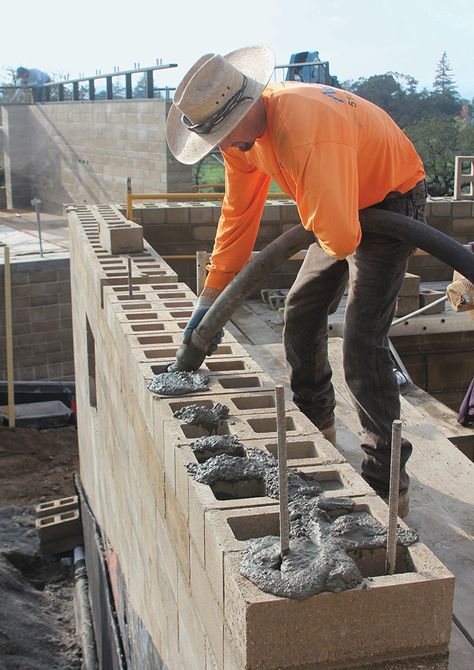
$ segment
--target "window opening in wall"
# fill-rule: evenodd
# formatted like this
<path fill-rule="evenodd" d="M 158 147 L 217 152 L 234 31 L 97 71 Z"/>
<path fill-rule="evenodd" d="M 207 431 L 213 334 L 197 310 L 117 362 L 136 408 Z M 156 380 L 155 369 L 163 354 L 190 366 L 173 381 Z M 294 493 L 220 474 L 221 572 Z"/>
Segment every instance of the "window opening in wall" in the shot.
<path fill-rule="evenodd" d="M 86 317 L 86 326 L 87 348 L 88 374 L 89 386 L 89 400 L 92 407 L 97 407 L 96 378 L 95 346 L 95 341 L 87 316 Z"/>

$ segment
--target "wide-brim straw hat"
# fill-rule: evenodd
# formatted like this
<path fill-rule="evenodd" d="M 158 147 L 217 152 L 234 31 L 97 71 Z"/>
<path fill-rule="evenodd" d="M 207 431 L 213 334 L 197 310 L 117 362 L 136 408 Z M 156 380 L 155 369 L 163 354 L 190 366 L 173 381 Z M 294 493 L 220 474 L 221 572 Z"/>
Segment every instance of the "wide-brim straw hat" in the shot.
<path fill-rule="evenodd" d="M 200 58 L 184 77 L 176 90 L 167 120 L 166 131 L 169 149 L 178 161 L 185 164 L 193 164 L 202 159 L 228 135 L 257 101 L 271 78 L 275 65 L 275 55 L 269 47 L 261 46 L 240 48 L 224 56 L 212 54 L 207 54 Z"/>

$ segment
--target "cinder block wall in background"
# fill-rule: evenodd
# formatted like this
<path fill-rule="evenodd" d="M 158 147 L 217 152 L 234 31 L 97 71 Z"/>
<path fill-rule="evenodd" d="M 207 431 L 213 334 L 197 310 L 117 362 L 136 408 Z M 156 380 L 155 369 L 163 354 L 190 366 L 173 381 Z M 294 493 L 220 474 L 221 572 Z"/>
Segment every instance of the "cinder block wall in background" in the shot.
<path fill-rule="evenodd" d="M 228 332 L 216 353 L 201 366 L 210 381 L 210 389 L 184 398 L 160 398 L 146 388 L 147 380 L 174 360 L 181 334 L 196 298 L 150 246 L 132 255 L 133 297 L 128 296 L 127 255 L 110 255 L 99 242 L 99 208 L 81 208 L 70 214 L 73 311 L 81 482 L 104 536 L 108 555 L 115 557 L 110 574 L 123 636 L 143 635 L 144 628 L 169 670 L 247 670 L 251 668 L 301 670 L 366 666 L 378 670 L 393 670 L 397 667 L 445 670 L 451 625 L 453 577 L 419 541 L 406 551 L 410 559 L 398 574 L 384 577 L 376 567 L 362 587 L 339 593 L 323 593 L 303 601 L 275 597 L 259 590 L 239 574 L 240 553 L 247 538 L 273 533 L 277 516 L 275 500 L 255 493 L 228 500 L 214 494 L 210 486 L 196 482 L 185 467 L 196 460 L 188 444 L 197 436 L 195 427 L 183 424 L 172 415 L 176 405 L 196 403 L 205 406 L 217 400 L 229 406 L 232 415 L 226 429 L 249 446 L 270 451 L 277 444 L 274 383 Z M 386 524 L 387 508 L 339 453 L 292 404 L 287 400 L 289 447 L 292 467 L 297 464 L 334 481 L 334 496 L 353 496 L 355 504 Z M 130 669 L 150 668 L 150 648 L 133 639 L 124 644 Z M 397 611 L 397 626 L 393 628 L 389 613 Z M 124 624 L 124 610 L 133 624 Z"/>
<path fill-rule="evenodd" d="M 464 244 L 474 240 L 474 203 L 469 200 L 461 200 L 457 201 L 450 198 L 429 198 L 427 205 L 427 222 L 431 226 Z M 409 263 L 408 272 L 419 275 L 422 281 L 443 281 L 452 279 L 452 268 L 430 255 L 424 256 L 413 256 Z"/>
<path fill-rule="evenodd" d="M 71 380 L 74 374 L 69 263 L 69 256 L 62 255 L 34 260 L 13 258 L 11 265 L 13 328 L 14 369 L 16 380 Z M 6 379 L 4 276 L 4 266 L 3 253 L 0 254 L 0 379 Z"/>
<path fill-rule="evenodd" d="M 2 108 L 5 145 L 5 173 L 8 196 L 8 208 L 31 207 L 31 197 L 40 197 L 43 211 L 62 214 L 64 204 L 90 204 L 104 202 L 124 202 L 126 198 L 126 179 L 131 176 L 133 189 L 137 193 L 160 193 L 180 190 L 191 190 L 191 167 L 178 164 L 168 153 L 165 137 L 166 102 L 160 99 L 148 100 L 125 100 L 85 102 L 61 102 L 42 105 L 17 105 Z"/>
<path fill-rule="evenodd" d="M 136 203 L 133 210 L 133 220 L 143 225 L 145 238 L 160 255 L 174 254 L 194 254 L 196 250 L 212 251 L 217 224 L 220 214 L 220 203 L 203 202 L 171 203 L 150 202 Z M 427 220 L 428 224 L 464 244 L 474 239 L 474 203 L 470 201 L 456 201 L 446 198 L 441 199 L 429 199 L 427 207 Z M 283 200 L 279 201 L 268 201 L 265 207 L 255 249 L 260 249 L 293 225 L 300 222 L 296 205 L 292 201 Z M 408 265 L 408 272 L 419 275 L 422 281 L 439 281 L 450 280 L 452 276 L 452 269 L 441 261 L 431 256 L 413 256 Z M 300 262 L 290 262 L 281 268 L 279 272 L 271 277 L 267 286 L 281 288 L 290 286 L 300 266 Z M 175 270 L 190 287 L 195 288 L 195 266 L 193 261 L 175 261 L 170 261 Z"/>

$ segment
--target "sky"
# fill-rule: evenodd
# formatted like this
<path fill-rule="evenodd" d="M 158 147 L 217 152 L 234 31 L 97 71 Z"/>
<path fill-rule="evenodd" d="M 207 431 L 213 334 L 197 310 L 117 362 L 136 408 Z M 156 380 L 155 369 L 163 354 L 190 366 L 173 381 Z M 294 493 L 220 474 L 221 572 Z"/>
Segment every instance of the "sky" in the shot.
<path fill-rule="evenodd" d="M 393 71 L 413 76 L 419 83 L 419 88 L 432 88 L 437 63 L 446 52 L 459 93 L 470 101 L 474 96 L 474 54 L 472 46 L 472 33 L 474 25 L 474 0 L 238 0 L 234 2 L 227 0 L 133 0 L 82 0 L 74 4 L 57 0 L 22 0 L 20 13 L 16 4 L 8 0 L 2 5 L 2 25 L 12 29 L 2 31 L 0 67 L 35 67 L 59 76 L 95 75 L 99 69 L 104 75 L 117 67 L 123 70 L 133 69 L 135 62 L 142 67 L 155 65 L 160 58 L 163 64 L 176 63 L 178 67 L 155 76 L 155 85 L 175 86 L 199 57 L 205 53 L 226 53 L 245 46 L 264 45 L 274 48 L 277 64 L 288 64 L 291 54 L 303 51 L 318 51 L 321 60 L 329 61 L 331 74 L 336 75 L 341 82 Z"/>

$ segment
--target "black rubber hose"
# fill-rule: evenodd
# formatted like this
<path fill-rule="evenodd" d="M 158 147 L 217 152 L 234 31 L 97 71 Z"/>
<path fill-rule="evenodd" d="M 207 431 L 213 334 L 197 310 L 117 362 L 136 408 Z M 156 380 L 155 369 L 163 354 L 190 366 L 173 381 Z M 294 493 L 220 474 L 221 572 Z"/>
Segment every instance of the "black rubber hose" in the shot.
<path fill-rule="evenodd" d="M 246 265 L 219 296 L 199 324 L 193 331 L 190 343 L 182 346 L 178 349 L 175 370 L 186 371 L 198 369 L 206 356 L 211 341 L 214 336 L 227 322 L 237 308 L 260 282 L 274 270 L 296 253 L 315 241 L 315 235 L 298 224 L 268 244 L 259 254 Z"/>
<path fill-rule="evenodd" d="M 255 258 L 250 261 L 221 294 L 192 333 L 191 343 L 181 346 L 177 353 L 176 370 L 197 370 L 205 358 L 212 339 L 255 287 L 268 275 L 294 254 L 315 241 L 315 237 L 301 225 L 297 225 L 266 246 Z M 359 218 L 363 232 L 377 233 L 400 239 L 427 252 L 446 263 L 474 283 L 474 254 L 454 239 L 424 223 L 394 212 L 373 208 L 359 211 Z"/>

